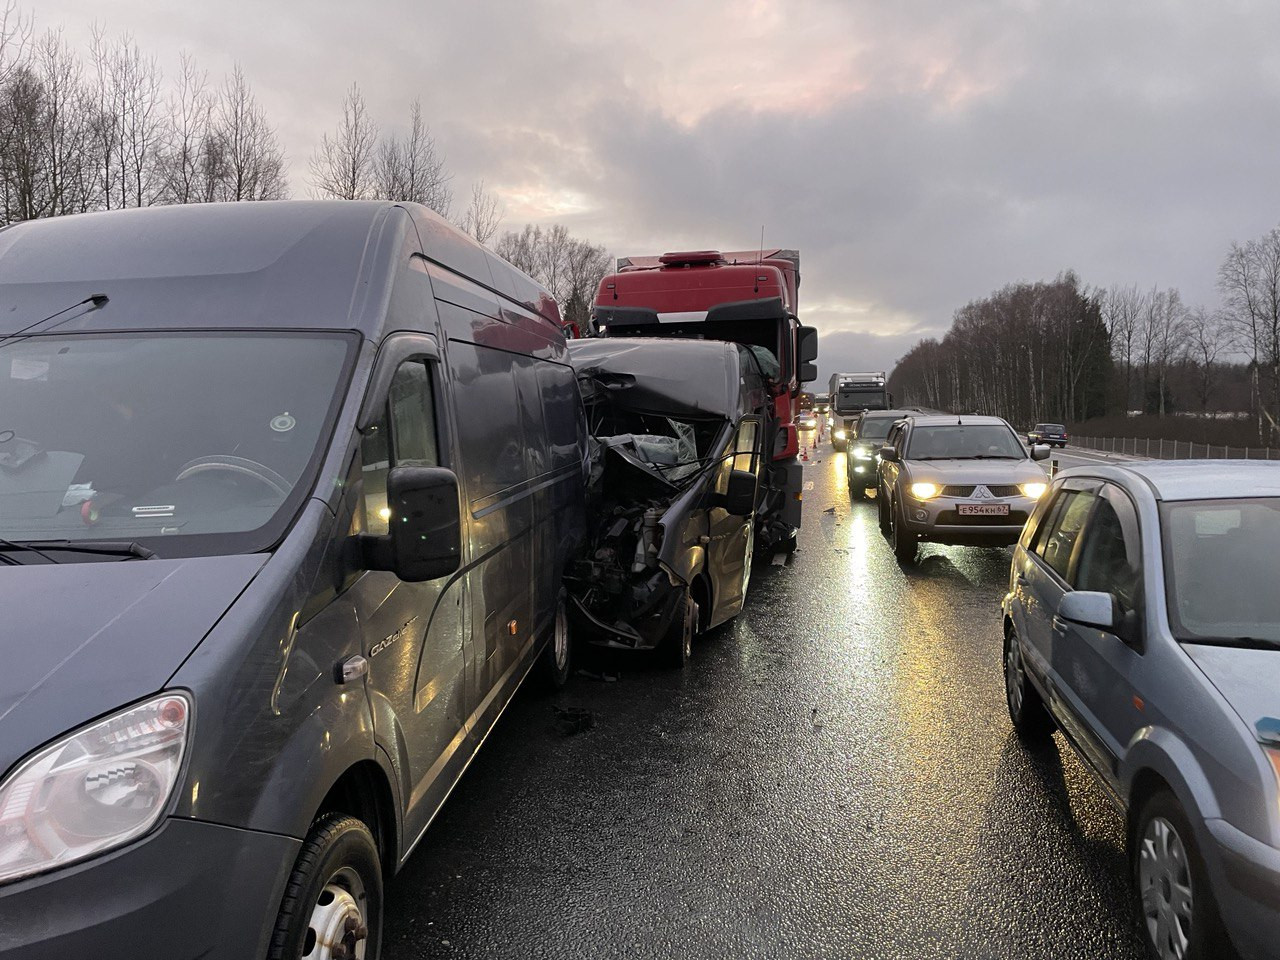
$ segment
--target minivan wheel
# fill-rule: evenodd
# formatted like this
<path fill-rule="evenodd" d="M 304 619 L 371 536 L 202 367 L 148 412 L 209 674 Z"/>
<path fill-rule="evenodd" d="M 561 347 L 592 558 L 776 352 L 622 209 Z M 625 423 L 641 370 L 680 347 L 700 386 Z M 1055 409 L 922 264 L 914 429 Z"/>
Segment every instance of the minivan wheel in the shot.
<path fill-rule="evenodd" d="M 1027 675 L 1019 641 L 1016 632 L 1011 628 L 1005 631 L 1004 650 L 1004 675 L 1007 705 L 1010 718 L 1018 736 L 1027 746 L 1044 745 L 1052 735 L 1054 724 L 1038 692 Z"/>
<path fill-rule="evenodd" d="M 660 657 L 667 666 L 678 669 L 684 667 L 691 660 L 694 635 L 698 626 L 699 606 L 692 598 L 686 594 L 683 614 L 674 617 L 666 635 L 659 648 Z"/>
<path fill-rule="evenodd" d="M 572 636 L 565 597 L 561 595 L 557 603 L 552 635 L 542 653 L 540 667 L 544 681 L 551 690 L 558 690 L 568 682 L 572 668 Z"/>
<path fill-rule="evenodd" d="M 1160 960 L 1202 960 L 1234 956 L 1209 887 L 1207 874 L 1186 815 L 1174 796 L 1168 790 L 1160 790 L 1149 798 L 1140 811 L 1131 836 L 1130 853 L 1132 875 L 1144 937 L 1151 956 Z"/>
<path fill-rule="evenodd" d="M 894 553 L 899 562 L 910 563 L 915 562 L 918 552 L 918 542 L 913 534 L 907 529 L 901 505 L 895 498 L 891 519 L 892 532 L 891 536 Z"/>
<path fill-rule="evenodd" d="M 383 899 L 382 873 L 378 849 L 369 828 L 356 818 L 339 814 L 326 814 L 314 823 L 299 853 L 285 891 L 268 954 L 269 960 L 375 960 L 379 956 Z"/>

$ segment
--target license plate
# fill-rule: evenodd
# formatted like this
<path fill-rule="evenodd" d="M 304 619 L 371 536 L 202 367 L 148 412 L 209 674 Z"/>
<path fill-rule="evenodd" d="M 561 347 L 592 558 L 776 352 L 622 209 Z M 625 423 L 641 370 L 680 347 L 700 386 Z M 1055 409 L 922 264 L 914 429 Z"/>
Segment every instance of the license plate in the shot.
<path fill-rule="evenodd" d="M 957 504 L 958 515 L 965 516 L 981 515 L 996 516 L 1007 516 L 1009 512 L 1009 504 Z"/>

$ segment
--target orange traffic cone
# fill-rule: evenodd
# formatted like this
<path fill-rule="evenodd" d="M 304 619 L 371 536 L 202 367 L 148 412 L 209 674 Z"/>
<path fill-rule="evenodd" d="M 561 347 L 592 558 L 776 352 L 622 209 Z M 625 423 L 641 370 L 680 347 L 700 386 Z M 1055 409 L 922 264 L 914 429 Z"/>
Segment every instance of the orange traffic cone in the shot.
<path fill-rule="evenodd" d="M 807 442 L 802 446 L 802 450 L 801 461 L 809 461 L 808 449 Z"/>

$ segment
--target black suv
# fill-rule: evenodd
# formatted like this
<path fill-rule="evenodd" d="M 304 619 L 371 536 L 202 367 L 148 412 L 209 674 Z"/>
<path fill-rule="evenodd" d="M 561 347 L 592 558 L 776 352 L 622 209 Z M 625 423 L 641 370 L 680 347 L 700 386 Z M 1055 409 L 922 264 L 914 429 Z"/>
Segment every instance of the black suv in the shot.
<path fill-rule="evenodd" d="M 1045 444 L 1066 447 L 1068 438 L 1065 426 L 1061 424 L 1047 423 L 1038 423 L 1026 435 L 1028 444 Z"/>

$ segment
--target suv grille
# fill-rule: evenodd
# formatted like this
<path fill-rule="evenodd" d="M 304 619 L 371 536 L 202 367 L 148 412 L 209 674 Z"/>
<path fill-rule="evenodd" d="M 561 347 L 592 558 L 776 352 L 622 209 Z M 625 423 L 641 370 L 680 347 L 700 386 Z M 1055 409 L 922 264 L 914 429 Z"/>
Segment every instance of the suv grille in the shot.
<path fill-rule="evenodd" d="M 940 495 L 948 497 L 962 498 L 971 496 L 975 489 L 974 485 L 944 485 Z"/>
<path fill-rule="evenodd" d="M 994 485 L 988 484 L 987 488 L 994 497 L 1013 497 L 1018 496 L 1022 493 L 1017 485 Z"/>

